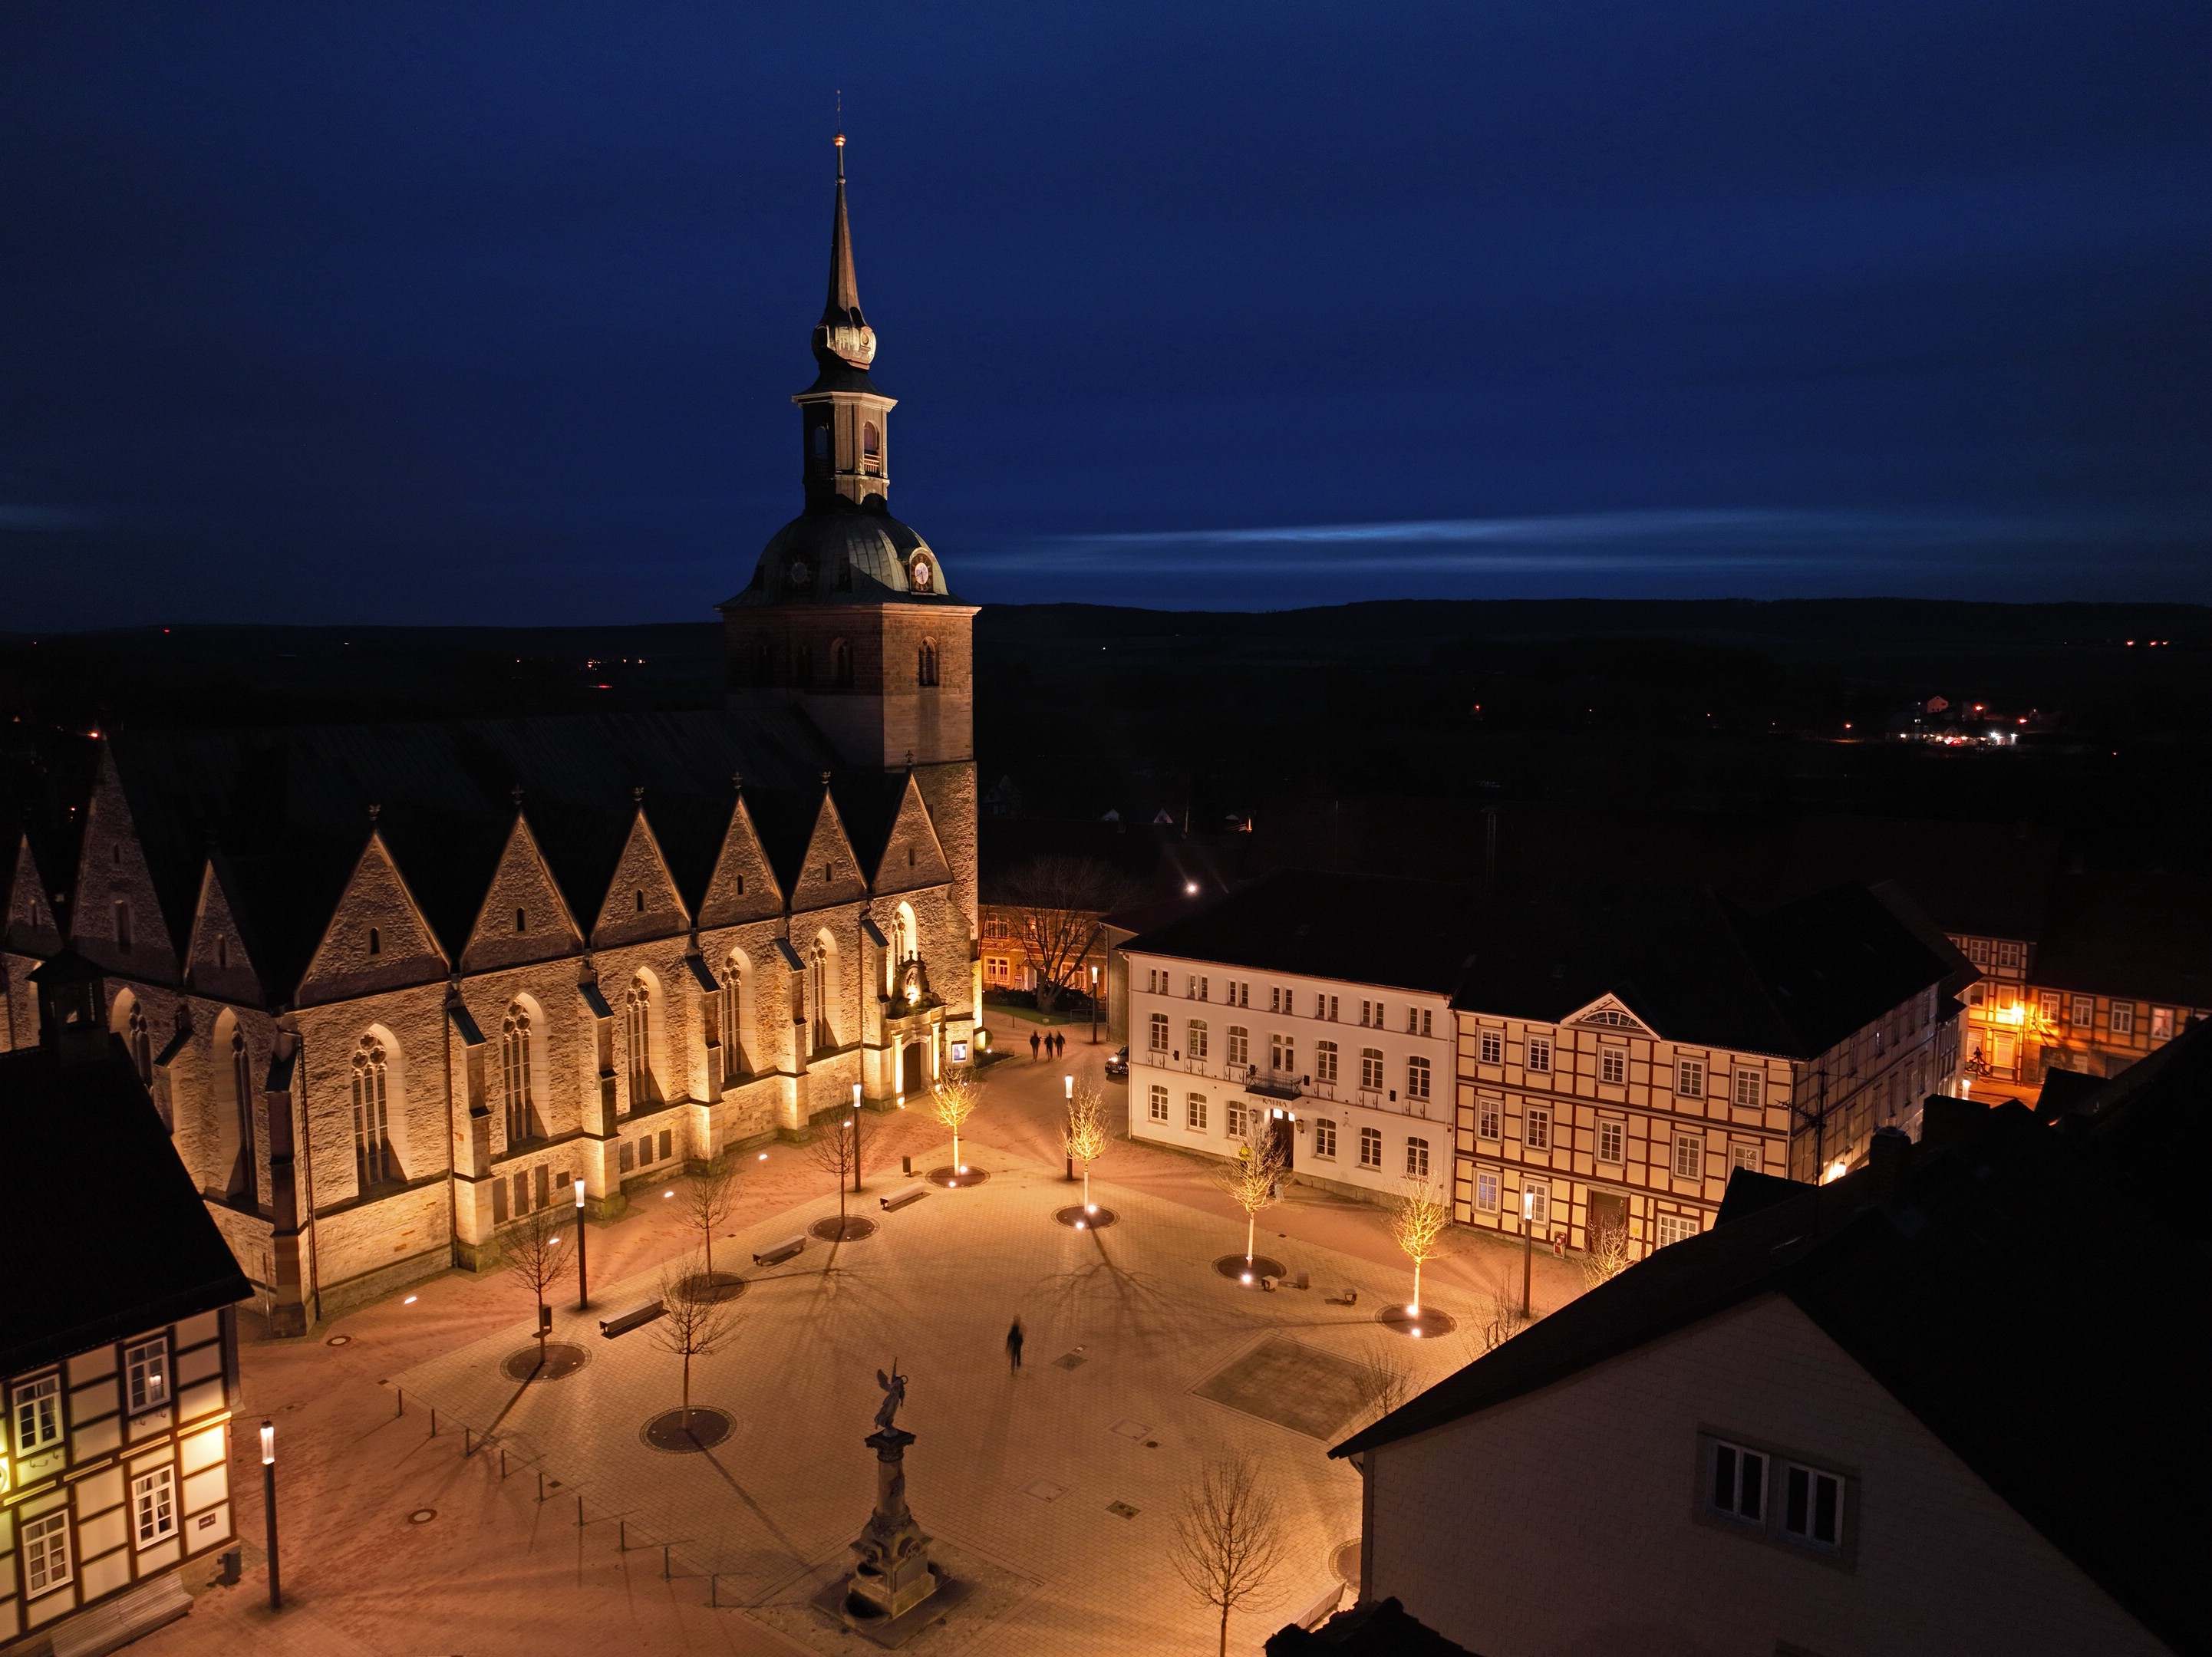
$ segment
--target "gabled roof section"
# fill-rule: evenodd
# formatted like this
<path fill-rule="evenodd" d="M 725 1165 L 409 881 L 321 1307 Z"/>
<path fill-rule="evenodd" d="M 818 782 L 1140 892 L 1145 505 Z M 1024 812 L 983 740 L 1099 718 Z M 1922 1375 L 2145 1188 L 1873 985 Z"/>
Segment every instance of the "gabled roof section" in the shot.
<path fill-rule="evenodd" d="M 265 1005 L 265 991 L 254 966 L 252 950 L 215 859 L 204 869 L 200 897 L 194 914 L 185 958 L 185 979 L 194 992 L 244 1005 Z"/>
<path fill-rule="evenodd" d="M 1619 996 L 1609 993 L 1600 997 L 1562 1020 L 1564 1023 L 1601 1029 L 1613 1029 L 1647 1035 L 1656 1035 L 1644 1017 L 1633 1011 Z"/>
<path fill-rule="evenodd" d="M 174 980 L 182 956 L 198 869 L 158 868 L 137 828 L 133 808 L 119 778 L 112 745 L 103 744 L 96 779 L 88 801 L 70 912 L 69 944 L 107 970 L 127 973 L 132 977 Z M 118 903 L 128 905 L 132 917 L 129 947 L 118 938 Z"/>
<path fill-rule="evenodd" d="M 954 877 L 918 783 L 910 773 L 890 780 L 890 807 L 881 830 L 864 845 L 856 835 L 856 844 L 875 892 L 886 894 L 920 889 L 949 883 Z"/>
<path fill-rule="evenodd" d="M 526 810 L 517 810 L 485 895 L 460 954 L 462 968 L 470 973 L 580 953 L 585 941 L 531 830 Z"/>
<path fill-rule="evenodd" d="M 291 998 L 303 1004 L 341 999 L 441 979 L 450 972 L 450 962 L 428 920 L 414 898 L 380 834 L 372 831 Z"/>
<path fill-rule="evenodd" d="M 1941 1147 L 1905 1147 L 1895 1168 L 1874 1164 L 1826 1187 L 1797 1187 L 1785 1199 L 1741 1204 L 1725 1224 L 1664 1248 L 1564 1308 L 1329 1452 L 1342 1457 L 1448 1427 L 1612 1361 L 1626 1361 L 1664 1336 L 1764 1296 L 1786 1296 L 2021 1516 L 2145 1625 L 2181 1650 L 2212 1646 L 2212 1605 L 2199 1590 L 2192 1533 L 2169 1519 L 2168 1495 L 2212 1475 L 2212 1429 L 2200 1405 L 2197 1356 L 2212 1340 L 2197 1249 L 2139 1198 L 2016 1104 L 1978 1116 Z M 2067 1337 L 2051 1338 L 2052 1308 L 2066 1308 Z"/>
<path fill-rule="evenodd" d="M 20 835 L 4 887 L 0 887 L 0 899 L 6 906 L 0 912 L 0 944 L 19 953 L 43 957 L 58 952 L 64 944 L 52 906 L 52 890 L 45 883 L 28 833 Z"/>
<path fill-rule="evenodd" d="M 641 805 L 635 814 L 591 932 L 594 947 L 605 947 L 681 932 L 690 928 L 690 914 Z"/>
<path fill-rule="evenodd" d="M 695 906 L 702 928 L 721 927 L 779 914 L 784 907 L 783 889 L 774 871 L 744 794 L 740 792 L 729 810 L 708 884 Z"/>
<path fill-rule="evenodd" d="M 790 906 L 794 912 L 809 911 L 864 900 L 868 895 L 863 870 L 830 792 L 823 790 L 812 828 L 800 861 L 783 883 L 790 896 Z"/>

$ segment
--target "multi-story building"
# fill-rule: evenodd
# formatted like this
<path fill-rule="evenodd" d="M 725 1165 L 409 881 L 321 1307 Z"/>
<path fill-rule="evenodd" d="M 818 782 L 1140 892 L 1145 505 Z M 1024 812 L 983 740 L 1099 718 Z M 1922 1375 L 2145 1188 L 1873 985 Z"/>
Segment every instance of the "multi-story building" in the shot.
<path fill-rule="evenodd" d="M 233 1539 L 228 1473 L 229 1424 L 239 1377 L 234 1307 L 249 1288 L 179 1162 L 123 1042 L 108 1032 L 100 971 L 80 957 L 63 953 L 38 969 L 29 987 L 41 1005 L 40 1042 L 0 1055 L 0 1132 L 26 1168 L 46 1174 L 21 1181 L 0 1223 L 11 1265 L 0 1328 L 0 1369 L 7 1422 L 0 1435 L 0 1648 L 104 1651 L 190 1609 L 179 1569 Z M 80 1165 L 97 1155 L 97 1200 L 88 1206 L 85 1187 L 52 1173 Z"/>
<path fill-rule="evenodd" d="M 1390 1196 L 1413 1181 L 1449 1191 L 1459 1223 L 1583 1247 L 1612 1229 L 1639 1253 L 1708 1227 L 1735 1168 L 1819 1179 L 1852 1165 L 1878 1126 L 1917 1123 L 1919 1099 L 1954 1083 L 1957 1009 L 1942 986 L 1959 968 L 1873 892 L 1849 884 L 1754 916 L 1700 891 L 1651 883 L 1523 886 L 1486 898 L 1471 887 L 1295 871 L 1272 876 L 1194 915 L 1146 932 L 1127 944 L 1131 1042 L 1130 1132 L 1139 1137 L 1227 1156 L 1266 1122 L 1299 1179 L 1358 1194 Z"/>
<path fill-rule="evenodd" d="M 977 996 L 970 607 L 954 598 L 935 551 L 887 511 L 889 399 L 869 377 L 876 342 L 856 300 L 840 148 L 827 306 L 812 338 L 818 377 L 799 397 L 804 511 L 770 538 L 744 590 L 723 604 L 729 693 L 721 709 L 653 714 L 125 733 L 104 741 L 69 881 L 40 867 L 27 837 L 7 870 L 0 961 L 11 1042 L 36 1037 L 24 975 L 67 944 L 106 974 L 107 1017 L 161 1108 L 183 1162 L 281 1333 L 452 1264 L 481 1265 L 505 1228 L 583 1180 L 595 1215 L 618 1211 L 627 1188 L 768 1135 L 805 1136 L 815 1116 L 864 1097 L 884 1107 L 927 1085 L 969 1036 Z"/>

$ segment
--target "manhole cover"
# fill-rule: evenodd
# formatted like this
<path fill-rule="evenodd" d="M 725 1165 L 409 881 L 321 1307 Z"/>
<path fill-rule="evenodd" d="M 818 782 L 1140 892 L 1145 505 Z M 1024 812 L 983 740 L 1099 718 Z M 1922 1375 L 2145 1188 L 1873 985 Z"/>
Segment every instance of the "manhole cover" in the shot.
<path fill-rule="evenodd" d="M 1087 1357 L 1082 1352 L 1072 1351 L 1054 1361 L 1054 1366 L 1068 1370 L 1079 1367 L 1087 1362 Z"/>
<path fill-rule="evenodd" d="M 334 1347 L 343 1346 L 350 1343 L 352 1337 L 349 1334 L 341 1333 L 330 1336 L 326 1340 L 326 1344 Z"/>
<path fill-rule="evenodd" d="M 542 1366 L 539 1349 L 533 1345 L 511 1354 L 501 1365 L 502 1373 L 509 1379 L 518 1381 L 555 1381 L 567 1378 L 580 1370 L 586 1361 L 586 1355 L 581 1347 L 565 1343 L 550 1342 L 544 1346 Z"/>
<path fill-rule="evenodd" d="M 926 1176 L 930 1183 L 947 1189 L 968 1187 L 981 1184 L 989 1177 L 988 1170 L 971 1165 L 964 1165 L 957 1168 L 948 1166 L 931 1169 Z"/>
<path fill-rule="evenodd" d="M 733 1418 L 722 1410 L 704 1406 L 694 1406 L 687 1412 L 680 1408 L 665 1412 L 647 1423 L 640 1435 L 650 1448 L 672 1454 L 696 1454 L 703 1452 L 725 1441 L 734 1429 Z"/>
<path fill-rule="evenodd" d="M 1125 1502 L 1118 1501 L 1108 1504 L 1107 1511 L 1117 1516 L 1126 1519 L 1132 1519 L 1137 1515 L 1139 1509 Z"/>
<path fill-rule="evenodd" d="M 825 1241 L 848 1241 L 863 1239 L 873 1235 L 878 1228 L 875 1221 L 859 1216 L 849 1216 L 841 1220 L 836 1217 L 825 1217 L 809 1227 L 811 1235 Z"/>
<path fill-rule="evenodd" d="M 1263 1255 L 1245 1256 L 1231 1254 L 1221 1257 L 1213 1263 L 1214 1269 L 1220 1275 L 1231 1280 L 1257 1287 L 1262 1277 L 1272 1277 L 1280 1280 L 1287 1275 L 1286 1269 L 1279 1260 Z"/>
<path fill-rule="evenodd" d="M 1417 1314 L 1412 1312 L 1402 1303 L 1384 1308 L 1378 1314 L 1377 1321 L 1395 1332 L 1413 1338 L 1434 1338 L 1450 1334 L 1456 1327 L 1455 1319 L 1432 1306 L 1423 1306 Z"/>
<path fill-rule="evenodd" d="M 1024 1487 L 1024 1493 L 1046 1502 L 1055 1501 L 1066 1493 L 1066 1487 L 1047 1479 L 1040 1478 Z"/>
<path fill-rule="evenodd" d="M 1087 1207 L 1079 1205 L 1062 1208 L 1055 1211 L 1054 1217 L 1060 1225 L 1079 1229 L 1098 1230 L 1112 1225 L 1117 1222 L 1118 1215 L 1110 1209 L 1094 1205 Z"/>
<path fill-rule="evenodd" d="M 683 1278 L 677 1286 L 676 1294 L 690 1303 L 716 1302 L 734 1299 L 744 1292 L 746 1287 L 746 1279 L 735 1274 L 718 1272 L 693 1273 Z"/>
<path fill-rule="evenodd" d="M 1146 1424 L 1137 1422 L 1131 1418 L 1124 1418 L 1114 1423 L 1109 1429 L 1115 1434 L 1133 1441 L 1142 1442 L 1147 1438 L 1150 1429 Z"/>
<path fill-rule="evenodd" d="M 412 1511 L 408 1516 L 408 1520 L 410 1524 L 420 1525 L 427 1524 L 435 1520 L 437 1514 L 435 1508 L 423 1508 Z"/>

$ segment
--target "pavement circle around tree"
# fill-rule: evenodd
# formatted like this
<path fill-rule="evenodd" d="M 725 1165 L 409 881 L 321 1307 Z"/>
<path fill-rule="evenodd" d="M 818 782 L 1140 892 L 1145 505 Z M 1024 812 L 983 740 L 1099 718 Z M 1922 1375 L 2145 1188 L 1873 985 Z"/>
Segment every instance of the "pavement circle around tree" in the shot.
<path fill-rule="evenodd" d="M 733 1430 L 734 1420 L 727 1412 L 708 1406 L 693 1406 L 687 1414 L 682 1408 L 671 1410 L 647 1421 L 639 1435 L 648 1447 L 672 1454 L 702 1454 L 726 1440 Z"/>
<path fill-rule="evenodd" d="M 1261 1277 L 1273 1277 L 1279 1280 L 1289 1275 L 1283 1263 L 1271 1257 L 1256 1254 L 1249 1258 L 1240 1254 L 1229 1254 L 1218 1258 L 1213 1263 L 1213 1268 L 1219 1275 L 1234 1282 L 1258 1288 Z"/>
<path fill-rule="evenodd" d="M 1074 1229 L 1097 1230 L 1115 1224 L 1120 1217 L 1115 1211 L 1102 1205 L 1092 1205 L 1087 1210 L 1082 1204 L 1058 1209 L 1053 1217 L 1059 1224 Z"/>
<path fill-rule="evenodd" d="M 969 1164 L 957 1169 L 950 1166 L 930 1169 L 926 1177 L 930 1183 L 947 1189 L 980 1185 L 989 1177 L 987 1170 Z"/>
<path fill-rule="evenodd" d="M 1332 1557 L 1332 1570 L 1344 1583 L 1357 1589 L 1359 1573 L 1360 1541 L 1357 1538 L 1340 1545 Z"/>
<path fill-rule="evenodd" d="M 725 1302 L 736 1298 L 744 1292 L 747 1285 L 746 1279 L 734 1273 L 716 1271 L 712 1272 L 696 1272 L 686 1276 L 677 1284 L 675 1291 L 678 1296 L 692 1304 Z"/>
<path fill-rule="evenodd" d="M 502 1373 L 511 1381 L 543 1382 L 562 1380 L 578 1372 L 587 1362 L 585 1350 L 570 1343 L 549 1342 L 544 1345 L 543 1367 L 538 1366 L 539 1350 L 534 1344 L 511 1354 L 501 1365 Z"/>
<path fill-rule="evenodd" d="M 842 1221 L 837 1217 L 829 1217 L 816 1222 L 809 1228 L 810 1234 L 817 1239 L 826 1241 L 851 1241 L 864 1239 L 873 1235 L 878 1229 L 876 1221 L 855 1215 L 844 1217 Z"/>
<path fill-rule="evenodd" d="M 1377 1315 L 1376 1321 L 1395 1332 L 1410 1337 L 1434 1338 L 1449 1334 L 1456 1329 L 1456 1320 L 1449 1314 L 1432 1306 L 1424 1306 L 1417 1316 L 1408 1312 L 1404 1303 L 1385 1307 Z"/>

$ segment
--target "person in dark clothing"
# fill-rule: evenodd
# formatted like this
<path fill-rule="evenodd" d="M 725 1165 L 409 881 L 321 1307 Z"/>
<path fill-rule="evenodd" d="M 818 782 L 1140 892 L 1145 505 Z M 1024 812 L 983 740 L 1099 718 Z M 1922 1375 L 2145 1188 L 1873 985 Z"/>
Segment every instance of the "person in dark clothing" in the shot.
<path fill-rule="evenodd" d="M 1020 1320 L 1018 1315 L 1009 1328 L 1005 1342 L 1010 1362 L 1010 1373 L 1018 1373 L 1021 1367 L 1024 1333 Z"/>
<path fill-rule="evenodd" d="M 1030 1040 L 1033 1062 L 1036 1061 L 1042 1042 L 1042 1039 L 1038 1032 L 1033 1029 Z"/>

